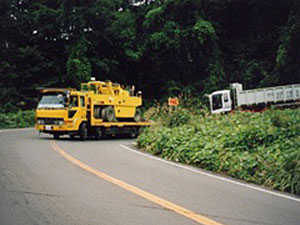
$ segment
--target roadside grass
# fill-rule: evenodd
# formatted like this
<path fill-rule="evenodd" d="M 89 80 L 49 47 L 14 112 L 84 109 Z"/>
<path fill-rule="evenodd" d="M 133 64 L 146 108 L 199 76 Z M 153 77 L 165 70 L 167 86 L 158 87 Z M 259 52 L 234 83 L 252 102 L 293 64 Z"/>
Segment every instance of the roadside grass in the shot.
<path fill-rule="evenodd" d="M 32 109 L 31 111 L 20 111 L 13 113 L 0 113 L 0 129 L 13 128 L 19 128 L 32 127 L 34 126 L 35 118 L 35 113 Z"/>
<path fill-rule="evenodd" d="M 139 147 L 148 152 L 166 159 L 188 164 L 194 166 L 265 186 L 272 189 L 288 192 L 293 194 L 300 195 L 300 109 L 271 110 L 261 113 L 239 112 L 233 114 L 221 115 L 210 115 L 207 110 L 198 110 L 183 108 L 178 108 L 170 113 L 168 106 L 158 106 L 151 108 L 145 112 L 145 116 L 157 121 L 157 125 L 144 129 L 137 139 Z"/>

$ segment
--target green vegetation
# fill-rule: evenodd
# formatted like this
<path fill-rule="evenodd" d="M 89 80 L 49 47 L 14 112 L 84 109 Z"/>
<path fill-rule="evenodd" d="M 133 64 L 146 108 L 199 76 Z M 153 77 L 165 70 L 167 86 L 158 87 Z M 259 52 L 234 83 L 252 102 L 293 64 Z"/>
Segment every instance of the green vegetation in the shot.
<path fill-rule="evenodd" d="M 19 111 L 15 113 L 0 113 L 0 129 L 9 128 L 17 128 L 34 127 L 35 115 L 34 111 Z"/>
<path fill-rule="evenodd" d="M 227 175 L 278 190 L 289 192 L 295 194 L 300 195 L 300 110 L 271 110 L 261 113 L 238 112 L 233 114 L 225 115 L 208 115 L 204 110 L 196 113 L 192 110 L 188 110 L 183 108 L 179 108 L 173 112 L 169 112 L 167 107 L 153 107 L 144 114 L 153 117 L 159 124 L 143 130 L 138 139 L 138 145 L 146 151 L 166 159 L 188 164 L 201 168 Z"/>
<path fill-rule="evenodd" d="M 146 99 L 151 102 L 169 94 L 169 90 L 175 87 L 192 87 L 194 96 L 202 96 L 206 93 L 229 86 L 230 82 L 241 82 L 245 88 L 280 85 L 300 82 L 300 68 L 299 64 L 300 52 L 300 0 L 214 0 L 146 0 L 62 0 L 58 1 L 48 0 L 1 0 L 0 5 L 0 89 L 1 112 L 16 112 L 20 109 L 33 109 L 37 101 L 36 87 L 78 87 L 80 82 L 95 77 L 99 80 L 108 80 L 128 85 L 136 85 L 137 89 L 142 90 Z"/>

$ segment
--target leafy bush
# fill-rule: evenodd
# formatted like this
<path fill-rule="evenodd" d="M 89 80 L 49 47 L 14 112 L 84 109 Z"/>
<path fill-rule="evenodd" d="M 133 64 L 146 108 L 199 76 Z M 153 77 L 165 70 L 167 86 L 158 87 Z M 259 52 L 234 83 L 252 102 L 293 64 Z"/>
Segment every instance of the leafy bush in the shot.
<path fill-rule="evenodd" d="M 190 114 L 187 110 L 179 108 L 173 112 L 171 111 L 169 116 L 167 118 L 166 116 L 165 124 L 169 127 L 176 127 L 182 125 L 187 124 L 187 123 L 190 119 Z"/>
<path fill-rule="evenodd" d="M 155 118 L 159 121 L 158 125 L 145 129 L 138 138 L 138 143 L 140 147 L 149 152 L 160 156 L 166 159 L 177 161 L 224 174 L 237 178 L 263 185 L 267 187 L 300 195 L 300 110 L 271 110 L 261 113 L 238 112 L 234 114 L 226 115 L 216 115 L 200 114 L 180 108 L 170 114 L 162 112 L 162 108 L 151 118 Z"/>
<path fill-rule="evenodd" d="M 21 128 L 34 126 L 35 119 L 35 115 L 34 111 L 20 111 L 16 113 L 0 113 L 0 129 L 7 128 Z"/>

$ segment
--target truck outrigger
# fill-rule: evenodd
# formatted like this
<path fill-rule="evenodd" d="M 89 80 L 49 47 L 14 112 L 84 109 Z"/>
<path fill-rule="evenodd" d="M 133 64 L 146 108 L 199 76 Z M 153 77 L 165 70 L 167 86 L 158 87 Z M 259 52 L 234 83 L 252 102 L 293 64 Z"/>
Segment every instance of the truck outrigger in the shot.
<path fill-rule="evenodd" d="M 36 129 L 41 132 L 51 134 L 57 139 L 62 135 L 68 135 L 72 138 L 79 136 L 81 140 L 85 140 L 88 136 L 92 136 L 99 140 L 103 137 L 108 135 L 125 134 L 136 137 L 141 127 L 152 125 L 148 122 L 142 121 L 140 109 L 138 107 L 142 105 L 142 99 L 141 92 L 134 93 L 134 85 L 129 91 L 122 88 L 120 84 L 115 84 L 109 81 L 105 82 L 92 80 L 91 82 L 81 84 L 81 91 L 69 88 L 49 88 L 41 89 L 42 97 L 37 107 L 35 125 Z"/>

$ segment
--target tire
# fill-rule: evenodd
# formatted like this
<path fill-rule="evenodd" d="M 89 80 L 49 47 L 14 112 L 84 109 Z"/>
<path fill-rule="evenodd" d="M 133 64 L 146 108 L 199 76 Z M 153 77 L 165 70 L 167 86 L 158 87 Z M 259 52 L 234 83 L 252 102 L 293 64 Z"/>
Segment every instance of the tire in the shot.
<path fill-rule="evenodd" d="M 95 109 L 94 107 L 94 116 L 96 119 L 100 119 L 101 117 L 101 108 L 100 107 L 96 107 Z"/>
<path fill-rule="evenodd" d="M 80 140 L 84 141 L 85 139 L 86 141 L 87 136 L 87 132 L 88 132 L 86 123 L 82 123 L 80 126 L 79 132 L 80 138 Z"/>
<path fill-rule="evenodd" d="M 105 120 L 105 116 L 106 108 L 103 108 L 101 111 L 101 117 L 103 120 L 104 121 Z"/>
<path fill-rule="evenodd" d="M 53 135 L 54 139 L 57 139 L 55 140 L 59 139 L 60 135 L 56 133 L 54 134 Z"/>
<path fill-rule="evenodd" d="M 135 113 L 134 120 L 136 122 L 140 122 L 141 120 L 141 116 L 142 118 L 141 114 L 141 110 L 138 108 L 137 108 Z"/>
<path fill-rule="evenodd" d="M 71 140 L 75 139 L 75 135 L 74 134 L 70 134 L 69 137 Z"/>
<path fill-rule="evenodd" d="M 103 135 L 102 136 L 102 131 L 100 127 L 99 127 L 95 129 L 95 131 L 94 135 L 96 140 L 101 140 Z"/>
<path fill-rule="evenodd" d="M 115 112 L 113 107 L 111 106 L 109 106 L 105 108 L 105 113 L 104 111 L 105 116 L 105 120 L 109 122 L 113 122 L 115 119 Z"/>
<path fill-rule="evenodd" d="M 131 127 L 130 129 L 130 133 L 129 134 L 131 138 L 136 138 L 138 136 L 139 130 L 137 127 Z"/>

